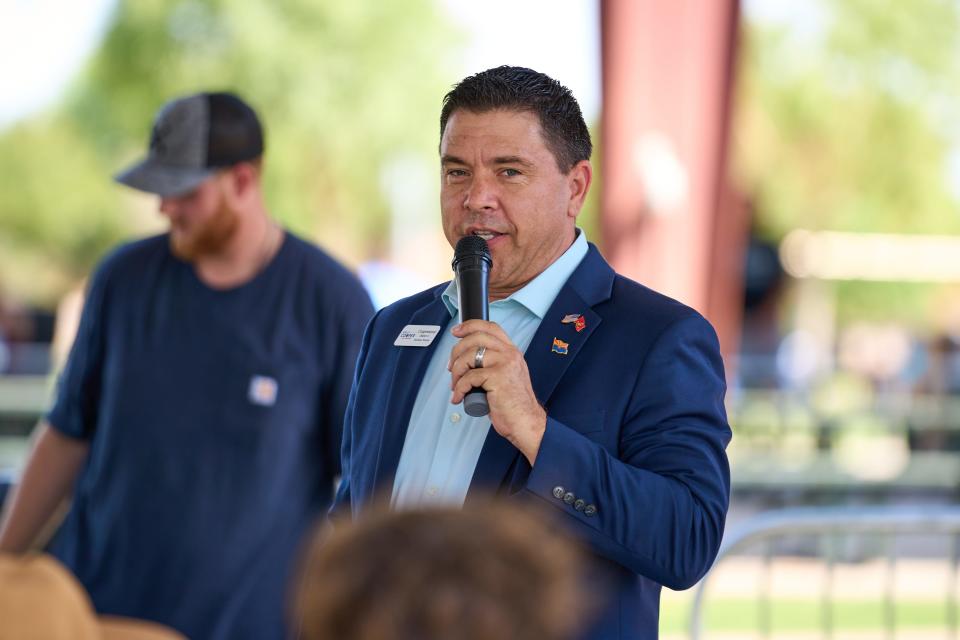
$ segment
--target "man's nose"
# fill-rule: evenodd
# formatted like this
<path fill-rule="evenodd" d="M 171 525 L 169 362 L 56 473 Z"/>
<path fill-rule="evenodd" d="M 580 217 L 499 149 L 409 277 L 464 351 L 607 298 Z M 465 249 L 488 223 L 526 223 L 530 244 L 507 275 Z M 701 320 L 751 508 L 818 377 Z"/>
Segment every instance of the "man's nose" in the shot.
<path fill-rule="evenodd" d="M 475 174 L 472 179 L 464 197 L 464 208 L 470 210 L 479 210 L 495 208 L 497 203 L 498 194 L 495 180 L 495 176 L 480 174 Z"/>

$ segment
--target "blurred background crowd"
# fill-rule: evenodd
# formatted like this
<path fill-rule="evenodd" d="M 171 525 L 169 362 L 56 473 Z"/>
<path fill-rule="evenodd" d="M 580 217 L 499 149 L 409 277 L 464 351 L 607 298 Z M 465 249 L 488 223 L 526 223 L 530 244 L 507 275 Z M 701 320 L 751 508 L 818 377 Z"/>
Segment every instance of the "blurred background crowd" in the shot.
<path fill-rule="evenodd" d="M 438 228 L 437 157 L 439 101 L 451 83 L 469 73 L 504 63 L 534 67 L 572 87 L 601 146 L 616 135 L 602 100 L 615 94 L 599 0 L 464 3 L 453 0 L 413 0 L 401 3 L 237 0 L 93 0 L 81 3 L 15 0 L 0 10 L 0 485 L 16 478 L 34 422 L 47 406 L 52 375 L 70 343 L 85 279 L 95 261 L 117 242 L 163 229 L 154 199 L 116 188 L 108 177 L 141 151 L 155 107 L 172 96 L 206 88 L 232 88 L 250 99 L 266 123 L 270 163 L 264 179 L 274 215 L 286 226 L 318 243 L 358 272 L 378 307 L 449 277 L 450 250 Z M 952 505 L 960 492 L 960 4 L 957 0 L 746 0 L 735 4 L 724 143 L 721 180 L 738 203 L 740 240 L 719 245 L 740 276 L 727 301 L 737 311 L 719 322 L 728 372 L 733 488 L 730 527 L 769 509 L 800 506 Z M 651 216 L 668 216 L 690 189 L 683 156 L 654 136 L 636 148 L 632 181 L 647 187 Z M 803 631 L 801 614 L 757 613 L 752 590 L 727 580 L 727 616 L 714 618 L 713 629 L 739 634 L 738 621 L 766 615 L 768 627 Z M 956 624 L 956 591 L 928 602 L 919 596 L 894 606 L 895 618 L 919 627 Z M 603 253 L 616 253 L 609 228 L 615 200 L 594 189 L 580 222 Z M 684 633 L 689 602 L 666 593 L 661 628 L 668 634 Z M 956 553 L 918 542 L 897 547 L 897 554 L 917 561 L 956 562 Z M 844 625 L 865 630 L 884 615 L 862 603 L 868 613 L 850 615 Z M 872 544 L 860 542 L 839 555 L 850 562 L 876 555 Z M 601 148 L 595 164 L 600 185 L 617 171 Z M 811 556 L 810 545 L 798 543 L 773 550 L 776 555 Z M 634 26 L 645 35 L 683 39 L 666 27 Z M 710 315 L 711 303 L 666 290 Z M 689 241 L 682 232 L 663 237 L 680 246 Z M 782 601 L 803 602 L 803 589 Z M 656 104 L 658 93 L 640 97 Z"/>

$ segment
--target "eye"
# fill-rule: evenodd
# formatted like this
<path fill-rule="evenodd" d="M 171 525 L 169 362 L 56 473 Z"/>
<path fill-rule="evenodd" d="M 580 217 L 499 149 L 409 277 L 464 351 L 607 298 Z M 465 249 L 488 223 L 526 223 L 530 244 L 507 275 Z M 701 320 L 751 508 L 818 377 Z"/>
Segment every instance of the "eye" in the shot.
<path fill-rule="evenodd" d="M 465 177 L 467 174 L 466 170 L 458 168 L 452 168 L 446 170 L 445 175 L 451 178 L 456 178 Z"/>
<path fill-rule="evenodd" d="M 515 177 L 521 175 L 521 171 L 511 168 L 506 168 L 502 170 L 502 174 L 508 177 Z"/>

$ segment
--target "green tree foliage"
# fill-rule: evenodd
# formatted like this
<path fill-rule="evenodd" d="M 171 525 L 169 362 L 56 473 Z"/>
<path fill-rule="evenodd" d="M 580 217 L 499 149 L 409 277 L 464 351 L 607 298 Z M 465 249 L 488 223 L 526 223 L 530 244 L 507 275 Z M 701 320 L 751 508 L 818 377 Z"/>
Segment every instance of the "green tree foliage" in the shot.
<path fill-rule="evenodd" d="M 52 301 L 70 281 L 82 276 L 109 245 L 144 229 L 143 212 L 156 204 L 132 197 L 109 179 L 115 171 L 144 152 L 153 115 L 167 98 L 194 91 L 226 89 L 238 91 L 259 110 L 267 130 L 266 180 L 268 201 L 276 216 L 295 230 L 325 242 L 339 256 L 356 260 L 363 254 L 365 238 L 375 239 L 388 233 L 389 210 L 379 187 L 381 167 L 398 153 L 421 155 L 435 162 L 439 102 L 454 72 L 444 64 L 457 41 L 431 0 L 374 3 L 327 0 L 135 0 L 124 0 L 116 6 L 114 20 L 100 48 L 62 102 L 51 114 L 18 124 L 0 135 L 0 281 L 37 301 Z"/>
<path fill-rule="evenodd" d="M 947 169 L 949 154 L 960 146 L 957 115 L 960 105 L 960 4 L 954 0 L 821 0 L 804 6 L 819 9 L 816 20 L 784 27 L 749 25 L 742 40 L 738 110 L 733 147 L 738 182 L 755 201 L 757 231 L 767 239 L 777 241 L 793 228 L 902 233 L 960 233 L 960 203 L 951 189 Z M 924 286 L 845 283 L 839 287 L 841 319 L 865 314 L 919 320 L 932 296 L 942 295 L 942 289 Z M 893 303 L 906 294 L 911 304 Z"/>

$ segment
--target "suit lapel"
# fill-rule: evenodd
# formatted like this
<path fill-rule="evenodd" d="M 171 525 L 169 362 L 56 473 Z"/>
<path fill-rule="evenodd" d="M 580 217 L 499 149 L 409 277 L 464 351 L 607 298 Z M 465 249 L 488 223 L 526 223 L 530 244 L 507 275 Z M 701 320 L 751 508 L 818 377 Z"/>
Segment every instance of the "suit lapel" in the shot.
<path fill-rule="evenodd" d="M 601 322 L 601 318 L 591 307 L 609 298 L 615 273 L 591 244 L 589 252 L 562 288 L 542 321 L 525 353 L 534 393 L 542 406 L 549 407 L 549 399 L 561 379 Z M 529 467 L 517 449 L 491 427 L 483 446 L 466 500 L 475 499 L 483 494 L 495 491 L 501 486 L 511 467 L 515 462 L 528 471 Z M 585 321 L 583 329 L 577 332 L 574 323 L 561 323 L 564 317 L 572 314 L 582 315 Z M 555 338 L 567 344 L 567 354 L 558 353 L 552 349 Z"/>
<path fill-rule="evenodd" d="M 525 355 L 535 394 L 542 405 L 547 406 L 550 397 L 562 377 L 600 323 L 601 319 L 571 287 L 564 287 L 542 321 Z M 562 323 L 563 316 L 577 314 L 584 318 L 586 326 L 578 333 L 573 323 Z"/>
<path fill-rule="evenodd" d="M 392 484 L 404 443 L 412 409 L 421 383 L 432 355 L 440 341 L 439 334 L 428 347 L 393 347 L 400 350 L 387 398 L 388 409 L 381 433 L 381 438 L 375 476 L 372 487 L 385 487 L 384 481 Z M 445 331 L 451 317 L 439 294 L 434 301 L 420 309 L 411 316 L 407 324 L 418 325 L 440 325 L 441 331 Z"/>

